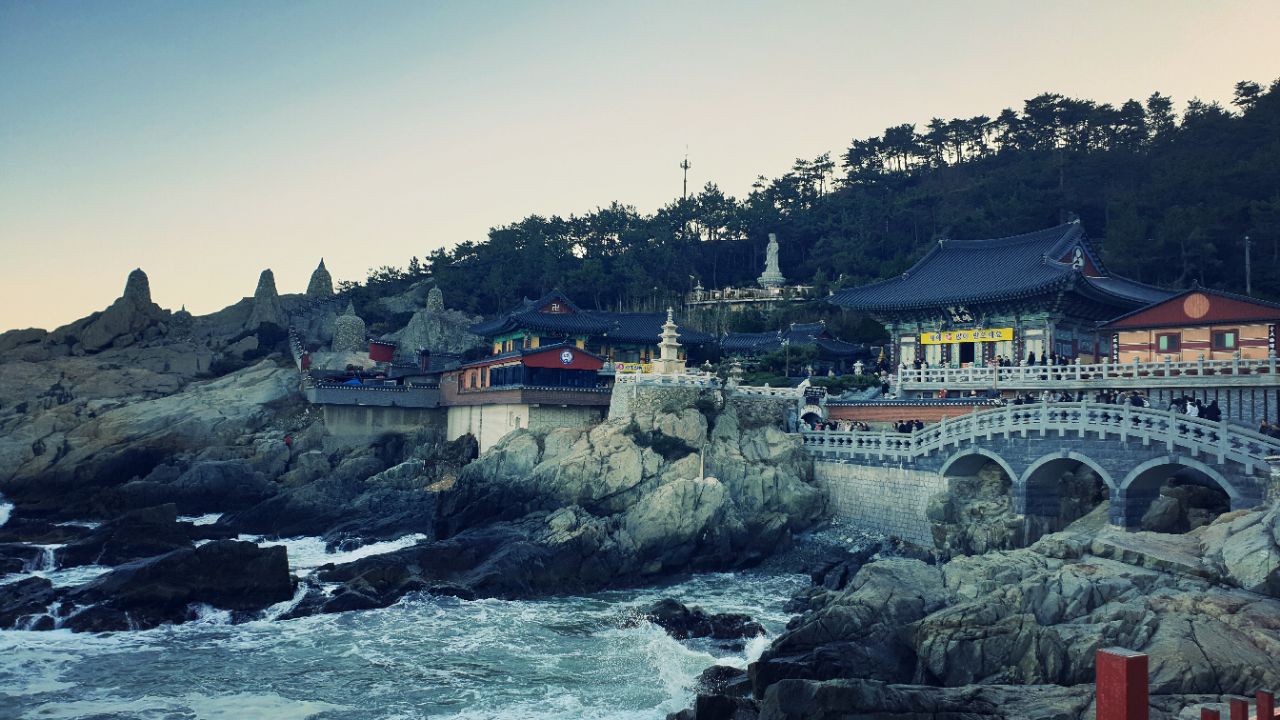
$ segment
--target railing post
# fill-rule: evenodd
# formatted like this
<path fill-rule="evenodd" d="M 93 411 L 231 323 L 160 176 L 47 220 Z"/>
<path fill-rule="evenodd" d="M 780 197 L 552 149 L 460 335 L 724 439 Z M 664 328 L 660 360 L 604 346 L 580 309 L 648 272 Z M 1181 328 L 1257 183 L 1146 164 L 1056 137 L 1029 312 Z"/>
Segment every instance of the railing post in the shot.
<path fill-rule="evenodd" d="M 1107 648 L 1096 651 L 1096 720 L 1148 720 L 1148 655 L 1120 648 Z"/>
<path fill-rule="evenodd" d="M 1244 699 L 1228 699 L 1229 713 L 1229 720 L 1249 720 L 1249 713 L 1248 702 Z M 1267 720 L 1274 720 L 1272 718 Z"/>
<path fill-rule="evenodd" d="M 1218 710 L 1207 708 L 1201 708 L 1201 720 L 1222 720 Z"/>
<path fill-rule="evenodd" d="M 1255 697 L 1257 705 L 1257 718 L 1260 720 L 1274 720 L 1275 712 L 1275 704 L 1274 695 L 1268 691 L 1258 690 Z"/>

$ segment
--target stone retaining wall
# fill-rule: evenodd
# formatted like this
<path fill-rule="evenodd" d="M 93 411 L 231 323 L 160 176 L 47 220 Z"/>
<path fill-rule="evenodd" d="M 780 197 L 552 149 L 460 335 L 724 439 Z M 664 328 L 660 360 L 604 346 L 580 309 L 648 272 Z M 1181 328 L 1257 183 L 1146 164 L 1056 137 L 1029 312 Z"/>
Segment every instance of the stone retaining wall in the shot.
<path fill-rule="evenodd" d="M 860 464 L 816 461 L 814 465 L 815 480 L 828 493 L 831 510 L 837 517 L 851 521 L 866 529 L 884 533 L 927 547 L 933 547 L 933 539 L 926 513 L 929 497 L 947 489 L 947 479 L 933 471 L 901 466 Z"/>

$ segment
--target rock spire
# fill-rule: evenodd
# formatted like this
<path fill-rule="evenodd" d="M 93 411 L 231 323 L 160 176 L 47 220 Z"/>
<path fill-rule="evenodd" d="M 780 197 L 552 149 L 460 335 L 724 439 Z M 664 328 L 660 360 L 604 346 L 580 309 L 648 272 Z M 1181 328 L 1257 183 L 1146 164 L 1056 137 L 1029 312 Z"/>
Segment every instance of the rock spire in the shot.
<path fill-rule="evenodd" d="M 269 269 L 264 269 L 261 274 L 254 295 L 252 311 L 249 318 L 248 327 L 253 330 L 265 323 L 284 328 L 287 324 L 276 287 L 273 272 Z"/>
<path fill-rule="evenodd" d="M 148 277 L 139 267 L 129 273 L 123 295 L 124 299 L 136 305 L 146 305 L 151 303 L 151 297 Z"/>

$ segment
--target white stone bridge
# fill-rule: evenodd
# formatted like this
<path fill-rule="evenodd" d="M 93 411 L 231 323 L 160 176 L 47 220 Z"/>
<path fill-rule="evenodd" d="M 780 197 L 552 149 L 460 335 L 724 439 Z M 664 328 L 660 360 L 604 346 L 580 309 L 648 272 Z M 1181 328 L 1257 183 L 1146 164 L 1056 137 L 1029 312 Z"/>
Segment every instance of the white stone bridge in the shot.
<path fill-rule="evenodd" d="M 1135 527 L 1167 478 L 1176 474 L 1226 491 L 1233 509 L 1252 507 L 1263 502 L 1271 478 L 1266 457 L 1280 455 L 1280 440 L 1229 422 L 1213 422 L 1169 411 L 1122 405 L 1081 402 L 1014 405 L 975 412 L 909 433 L 804 431 L 803 441 L 820 465 L 843 464 L 921 471 L 943 478 L 972 475 L 991 461 L 999 465 L 1011 480 L 1015 510 L 1023 515 L 1051 517 L 1059 508 L 1059 481 L 1064 473 L 1088 465 L 1101 479 L 1109 491 L 1112 524 Z M 860 476 L 861 492 L 873 494 L 874 483 Z M 904 499 L 919 505 L 920 497 Z"/>

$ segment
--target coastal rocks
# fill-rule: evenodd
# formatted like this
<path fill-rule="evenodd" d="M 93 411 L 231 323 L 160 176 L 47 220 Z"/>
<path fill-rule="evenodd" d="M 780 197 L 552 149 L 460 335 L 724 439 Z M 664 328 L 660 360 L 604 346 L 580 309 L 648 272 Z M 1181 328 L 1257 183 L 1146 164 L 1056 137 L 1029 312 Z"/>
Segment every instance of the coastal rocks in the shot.
<path fill-rule="evenodd" d="M 1092 704 L 1092 687 L 1026 686 L 993 685 L 943 689 L 917 685 L 891 684 L 873 680 L 843 679 L 820 682 L 801 680 L 784 680 L 770 686 L 760 705 L 759 720 L 845 720 L 852 717 L 909 719 L 942 718 L 961 720 L 999 719 L 1018 720 L 1065 720 L 1083 717 Z M 705 720 L 699 713 L 696 720 Z"/>
<path fill-rule="evenodd" d="M 95 497 L 102 488 L 113 488 L 137 477 L 145 477 L 151 470 L 176 453 L 213 446 L 234 444 L 246 434 L 259 429 L 274 416 L 270 405 L 294 392 L 297 372 L 268 361 L 212 381 L 190 384 L 183 392 L 144 401 L 105 407 L 65 429 L 54 424 L 43 438 L 44 452 L 27 454 L 26 459 L 9 467 L 11 477 L 0 476 L 0 493 L 16 505 L 20 514 L 32 517 L 96 517 L 101 511 Z"/>
<path fill-rule="evenodd" d="M 1198 530 L 1199 550 L 1206 561 L 1212 564 L 1223 578 L 1235 586 L 1280 599 L 1280 503 L 1276 503 L 1266 512 L 1239 512 L 1221 516 L 1217 521 Z"/>
<path fill-rule="evenodd" d="M 1091 705 L 1095 650 L 1101 647 L 1124 647 L 1149 654 L 1153 717 L 1168 718 L 1188 703 L 1280 685 L 1280 600 L 1268 596 L 1280 559 L 1276 543 L 1278 510 L 1235 512 L 1186 535 L 1128 532 L 1098 524 L 1105 506 L 1061 532 L 1045 536 L 1029 548 L 958 557 L 939 567 L 895 557 L 865 564 L 843 592 L 826 594 L 823 602 L 796 619 L 748 671 L 761 718 L 928 717 L 1079 718 Z"/>
<path fill-rule="evenodd" d="M 1010 481 L 998 464 L 989 463 L 974 476 L 951 478 L 949 484 L 949 489 L 930 498 L 926 513 L 931 522 L 935 547 L 946 556 L 962 554 L 979 554 L 993 550 L 1015 548 L 1023 539 L 1023 520 L 1014 513 L 1010 491 Z"/>
<path fill-rule="evenodd" d="M 58 549 L 55 556 L 58 567 L 70 567 L 89 564 L 114 565 L 161 554 L 191 545 L 190 523 L 178 523 L 176 506 L 170 504 L 128 512 L 92 530 L 85 536 Z"/>
<path fill-rule="evenodd" d="M 676 640 L 695 638 L 709 638 L 717 640 L 735 640 L 749 638 L 764 634 L 763 627 L 744 614 L 731 613 L 709 614 L 698 607 L 690 608 L 672 598 L 665 598 L 654 603 L 640 611 L 640 616 L 661 628 Z"/>
<path fill-rule="evenodd" d="M 57 592 L 53 587 L 51 581 L 44 577 L 34 576 L 11 583 L 0 585 L 0 628 L 52 629 L 52 621 L 45 626 L 36 627 L 37 618 L 44 614 L 56 602 Z"/>
<path fill-rule="evenodd" d="M 1194 484 L 1170 482 L 1161 487 L 1159 493 L 1141 519 L 1140 526 L 1143 530 L 1167 533 L 1182 533 L 1208 524 L 1220 515 L 1230 510 L 1230 500 L 1223 490 Z"/>
<path fill-rule="evenodd" d="M 129 482 L 121 486 L 114 494 L 118 504 L 124 507 L 134 507 L 173 502 L 180 513 L 192 515 L 245 509 L 277 494 L 278 486 L 244 460 L 198 461 L 183 471 L 169 465 L 159 466 L 143 479 Z"/>
<path fill-rule="evenodd" d="M 260 611 L 271 605 L 292 598 L 293 590 L 285 548 L 281 546 L 259 547 L 253 543 L 224 540 L 211 542 L 195 548 L 180 549 L 158 557 L 126 564 L 67 594 L 67 600 L 81 608 L 66 619 L 62 626 L 77 631 L 144 629 L 166 623 L 180 623 L 189 618 L 189 605 L 207 604 L 215 608 L 245 613 Z"/>
<path fill-rule="evenodd" d="M 524 551 L 536 555 L 545 566 L 535 569 L 511 568 L 534 588 L 551 588 L 568 577 L 574 588 L 586 590 L 687 570 L 740 567 L 754 564 L 787 542 L 791 534 L 816 524 L 825 509 L 823 495 L 811 483 L 811 462 L 795 437 L 778 432 L 753 407 L 730 404 L 709 418 L 692 409 L 674 415 L 647 411 L 618 416 L 588 431 L 564 429 L 542 434 L 517 429 L 459 473 L 455 486 L 442 494 L 437 537 L 448 537 L 496 523 L 517 523 L 526 530 Z M 492 558 L 493 563 L 510 562 L 515 554 Z"/>
<path fill-rule="evenodd" d="M 915 653 L 902 632 L 902 628 L 945 606 L 948 598 L 939 569 L 913 559 L 893 558 L 865 565 L 849 588 L 829 605 L 805 617 L 802 622 L 775 640 L 759 661 L 750 666 L 749 673 L 757 693 L 781 679 L 798 678 L 822 680 L 843 677 L 869 678 L 894 682 L 910 682 L 915 670 Z"/>

